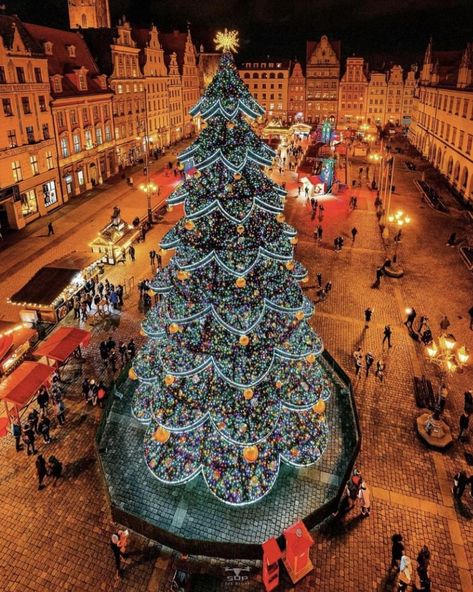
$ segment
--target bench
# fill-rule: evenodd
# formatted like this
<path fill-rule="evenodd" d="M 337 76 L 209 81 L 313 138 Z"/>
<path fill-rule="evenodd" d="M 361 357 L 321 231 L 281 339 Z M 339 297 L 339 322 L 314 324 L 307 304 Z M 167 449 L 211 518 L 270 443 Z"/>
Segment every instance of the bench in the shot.
<path fill-rule="evenodd" d="M 428 408 L 434 411 L 435 407 L 435 398 L 431 382 L 425 378 L 424 374 L 422 377 L 414 377 L 414 393 L 417 406 L 421 408 Z"/>

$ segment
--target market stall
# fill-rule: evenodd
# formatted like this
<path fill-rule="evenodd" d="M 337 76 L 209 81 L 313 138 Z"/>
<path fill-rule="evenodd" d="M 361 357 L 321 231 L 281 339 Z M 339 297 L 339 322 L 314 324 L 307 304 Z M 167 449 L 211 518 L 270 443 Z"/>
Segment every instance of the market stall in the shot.
<path fill-rule="evenodd" d="M 0 322 L 0 376 L 8 375 L 11 372 L 18 366 L 28 353 L 37 337 L 37 331 L 21 323 L 17 324 L 4 322 Z"/>
<path fill-rule="evenodd" d="M 82 358 L 81 348 L 87 346 L 90 341 L 90 333 L 91 332 L 73 327 L 60 327 L 43 342 L 34 352 L 35 357 L 45 357 L 48 365 L 54 366 L 59 371 L 68 361 L 71 357 L 76 356 L 80 359 Z"/>
<path fill-rule="evenodd" d="M 110 223 L 101 230 L 96 238 L 90 244 L 93 253 L 101 254 L 101 262 L 113 265 L 120 262 L 124 262 L 126 257 L 126 252 L 130 245 L 137 239 L 141 232 L 139 225 L 131 225 L 122 220 L 119 207 L 115 207 L 111 216 Z"/>
<path fill-rule="evenodd" d="M 70 254 L 54 261 L 42 268 L 17 292 L 8 299 L 9 303 L 22 307 L 20 314 L 21 319 L 29 323 L 42 322 L 56 323 L 64 317 L 72 307 L 72 299 L 85 285 L 87 281 L 98 276 L 100 271 L 99 256 L 88 253 L 75 251 Z"/>
<path fill-rule="evenodd" d="M 49 384 L 51 377 L 55 370 L 51 367 L 37 362 L 25 361 L 7 377 L 0 384 L 0 399 L 4 404 L 6 412 L 6 417 L 9 418 L 12 414 L 18 416 L 22 408 L 26 407 L 35 396 L 41 387 Z"/>

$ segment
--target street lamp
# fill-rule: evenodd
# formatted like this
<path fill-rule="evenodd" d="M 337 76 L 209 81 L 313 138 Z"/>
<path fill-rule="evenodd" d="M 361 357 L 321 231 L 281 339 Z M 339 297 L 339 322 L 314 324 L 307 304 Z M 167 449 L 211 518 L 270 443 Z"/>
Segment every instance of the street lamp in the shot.
<path fill-rule="evenodd" d="M 139 184 L 139 189 L 145 193 L 147 198 L 148 220 L 149 224 L 152 224 L 152 213 L 151 198 L 153 194 L 157 191 L 157 185 L 152 182 L 147 182 Z"/>
<path fill-rule="evenodd" d="M 437 365 L 441 370 L 442 374 L 446 377 L 451 374 L 467 365 L 470 355 L 465 345 L 458 346 L 455 337 L 451 334 L 439 336 L 436 344 L 435 339 L 426 349 L 429 361 Z"/>
<path fill-rule="evenodd" d="M 377 153 L 373 153 L 369 154 L 369 160 L 374 163 L 375 169 L 376 172 L 376 166 L 379 165 L 378 172 L 377 187 L 379 188 L 380 187 L 381 179 L 381 164 L 383 157 L 381 154 Z M 376 174 L 373 176 L 376 177 Z"/>
<path fill-rule="evenodd" d="M 411 222 L 411 218 L 399 209 L 394 215 L 388 215 L 388 222 L 397 227 L 398 231 L 394 237 L 395 247 L 393 258 L 393 262 L 396 263 L 397 259 L 397 254 L 398 246 L 400 241 L 402 229 Z"/>

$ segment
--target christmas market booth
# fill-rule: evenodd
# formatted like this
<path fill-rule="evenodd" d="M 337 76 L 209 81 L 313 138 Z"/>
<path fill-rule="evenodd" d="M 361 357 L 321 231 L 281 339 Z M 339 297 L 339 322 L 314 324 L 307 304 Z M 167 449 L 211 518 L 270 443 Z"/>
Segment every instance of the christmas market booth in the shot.
<path fill-rule="evenodd" d="M 53 366 L 59 373 L 61 368 L 65 366 L 70 359 L 74 358 L 82 360 L 82 353 L 81 348 L 87 346 L 90 341 L 90 333 L 91 332 L 73 327 L 59 327 L 56 331 L 49 336 L 34 352 L 35 356 L 40 358 L 45 357 L 48 366 Z"/>
<path fill-rule="evenodd" d="M 72 299 L 85 285 L 87 281 L 98 276 L 100 271 L 99 256 L 88 253 L 75 251 L 68 255 L 56 260 L 41 268 L 22 288 L 8 299 L 9 303 L 22 307 L 20 315 L 23 321 L 32 324 L 37 322 L 56 323 L 66 316 L 72 306 Z"/>
<path fill-rule="evenodd" d="M 39 362 L 25 361 L 0 383 L 0 400 L 4 403 L 7 419 L 13 415 L 19 417 L 20 412 L 23 408 L 28 406 L 41 387 L 49 385 L 51 377 L 55 369 Z"/>
<path fill-rule="evenodd" d="M 132 243 L 137 239 L 141 232 L 140 225 L 131 225 L 122 220 L 119 207 L 114 207 L 110 222 L 99 233 L 90 245 L 93 253 L 101 254 L 101 262 L 113 265 L 125 261 L 126 252 Z"/>
<path fill-rule="evenodd" d="M 36 330 L 30 328 L 22 323 L 0 322 L 0 376 L 5 376 L 11 373 L 21 362 L 27 355 L 37 338 L 37 334 Z"/>

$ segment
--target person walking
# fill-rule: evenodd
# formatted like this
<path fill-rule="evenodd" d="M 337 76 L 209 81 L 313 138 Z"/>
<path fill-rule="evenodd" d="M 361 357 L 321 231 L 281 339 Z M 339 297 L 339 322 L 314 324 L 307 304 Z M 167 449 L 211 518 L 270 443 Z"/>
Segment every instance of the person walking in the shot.
<path fill-rule="evenodd" d="M 376 270 L 376 277 L 375 281 L 372 286 L 372 288 L 378 289 L 380 287 L 381 279 L 384 274 L 383 268 L 380 266 L 378 266 Z"/>
<path fill-rule="evenodd" d="M 39 406 L 42 413 L 47 414 L 47 411 L 49 403 L 50 398 L 47 390 L 44 386 L 42 387 L 41 387 L 40 391 L 37 397 L 37 402 Z"/>
<path fill-rule="evenodd" d="M 38 426 L 39 432 L 43 437 L 44 443 L 46 444 L 50 444 L 51 442 L 50 431 L 50 419 L 44 414 L 43 413 L 39 422 Z"/>
<path fill-rule="evenodd" d="M 124 341 L 119 341 L 118 349 L 120 356 L 122 366 L 126 364 L 128 361 L 127 347 L 126 346 L 123 342 Z"/>
<path fill-rule="evenodd" d="M 34 446 L 35 438 L 34 430 L 32 428 L 29 423 L 25 423 L 22 430 L 23 434 L 23 441 L 26 446 L 27 454 L 29 455 L 33 454 L 34 455 L 37 453 Z"/>
<path fill-rule="evenodd" d="M 109 355 L 109 359 L 111 367 L 112 373 L 116 373 L 117 369 L 117 356 L 115 348 L 114 348 L 110 350 Z"/>
<path fill-rule="evenodd" d="M 413 329 L 413 323 L 416 317 L 416 312 L 414 308 L 408 308 L 410 309 L 406 309 L 407 317 L 404 323 L 408 329 L 412 331 Z"/>
<path fill-rule="evenodd" d="M 319 288 L 323 287 L 322 286 L 322 274 L 321 272 L 317 272 L 316 276 L 318 285 Z"/>
<path fill-rule="evenodd" d="M 376 367 L 375 375 L 376 379 L 377 377 L 381 383 L 384 381 L 384 375 L 385 365 L 383 361 L 378 359 Z"/>
<path fill-rule="evenodd" d="M 410 584 L 412 579 L 412 566 L 411 559 L 404 553 L 403 553 L 400 564 L 399 572 L 400 572 L 399 578 L 398 587 L 399 592 L 405 592 Z"/>
<path fill-rule="evenodd" d="M 134 249 L 133 245 L 130 245 L 128 252 L 132 262 L 136 261 L 135 260 L 135 247 Z"/>
<path fill-rule="evenodd" d="M 428 317 L 424 315 L 422 315 L 419 320 L 419 323 L 417 331 L 419 333 L 421 333 L 423 328 L 426 327 L 428 327 Z"/>
<path fill-rule="evenodd" d="M 20 420 L 16 417 L 12 417 L 11 430 L 12 436 L 13 436 L 15 440 L 15 444 L 16 452 L 18 452 L 22 450 L 21 440 L 22 436 L 22 430 Z"/>
<path fill-rule="evenodd" d="M 463 412 L 459 419 L 459 434 L 458 439 L 459 441 L 463 441 L 467 438 L 465 437 L 469 426 L 469 415 Z"/>
<path fill-rule="evenodd" d="M 461 470 L 454 475 L 453 482 L 452 492 L 455 499 L 460 500 L 469 481 L 468 477 L 465 471 Z"/>
<path fill-rule="evenodd" d="M 384 349 L 384 344 L 387 340 L 388 346 L 390 349 L 392 346 L 391 342 L 392 330 L 390 326 L 391 325 L 386 325 L 384 329 L 382 345 Z"/>
<path fill-rule="evenodd" d="M 150 250 L 149 253 L 150 263 L 151 267 L 153 267 L 155 266 L 156 252 L 155 250 Z"/>
<path fill-rule="evenodd" d="M 361 347 L 358 347 L 353 353 L 353 357 L 355 365 L 355 375 L 358 376 L 362 368 L 362 362 L 363 356 Z"/>
<path fill-rule="evenodd" d="M 64 402 L 61 400 L 56 403 L 55 407 L 57 420 L 58 420 L 58 424 L 62 426 L 65 422 L 65 406 Z"/>
<path fill-rule="evenodd" d="M 470 330 L 473 330 L 473 306 L 469 309 L 468 313 L 470 317 L 470 321 L 469 326 Z"/>
<path fill-rule="evenodd" d="M 440 328 L 444 334 L 446 333 L 450 325 L 450 322 L 447 316 L 445 314 L 444 316 L 441 320 L 440 324 Z"/>
<path fill-rule="evenodd" d="M 404 552 L 403 536 L 400 534 L 394 534 L 391 538 L 392 543 L 391 556 L 391 568 L 395 568 L 398 569 Z"/>
<path fill-rule="evenodd" d="M 356 236 L 358 233 L 358 231 L 356 227 L 353 227 L 351 231 L 352 237 L 352 243 L 354 243 L 356 238 Z"/>
<path fill-rule="evenodd" d="M 120 538 L 117 533 L 113 533 L 111 536 L 110 546 L 114 557 L 116 570 L 116 578 L 122 578 L 123 572 L 121 566 L 121 555 L 119 543 L 120 543 Z"/>
<path fill-rule="evenodd" d="M 106 389 L 102 381 L 99 385 L 97 393 L 97 398 L 99 407 L 103 409 L 105 406 L 105 402 L 107 394 Z"/>
<path fill-rule="evenodd" d="M 370 370 L 370 369 L 374 362 L 374 357 L 372 353 L 371 352 L 367 352 L 365 355 L 365 364 L 366 376 L 367 378 Z"/>
<path fill-rule="evenodd" d="M 368 487 L 364 481 L 361 484 L 360 489 L 358 494 L 358 498 L 360 502 L 361 508 L 361 513 L 362 517 L 369 517 L 371 509 L 370 492 Z"/>
<path fill-rule="evenodd" d="M 50 221 L 47 226 L 48 231 L 48 235 L 46 236 L 54 235 L 54 230 L 52 222 Z"/>
<path fill-rule="evenodd" d="M 46 462 L 42 455 L 40 454 L 37 458 L 35 462 L 38 479 L 38 490 L 42 490 L 45 486 L 43 483 L 44 479 L 47 474 Z"/>
<path fill-rule="evenodd" d="M 63 469 L 62 464 L 55 456 L 49 456 L 48 463 L 49 473 L 54 479 L 53 487 L 56 486 L 59 479 L 61 478 Z"/>
<path fill-rule="evenodd" d="M 417 571 L 419 578 L 421 582 L 428 579 L 428 570 L 430 563 L 431 554 L 430 551 L 426 545 L 423 545 L 418 554 L 417 559 Z"/>
<path fill-rule="evenodd" d="M 373 310 L 372 308 L 366 308 L 364 312 L 365 323 L 365 327 L 366 329 L 369 328 L 369 324 L 372 318 Z"/>
<path fill-rule="evenodd" d="M 323 233 L 323 229 L 321 225 L 319 224 L 317 228 L 317 234 L 319 243 L 322 239 Z"/>
<path fill-rule="evenodd" d="M 39 415 L 38 411 L 34 408 L 32 408 L 28 415 L 28 421 L 35 433 L 36 434 L 38 434 L 38 427 Z"/>

